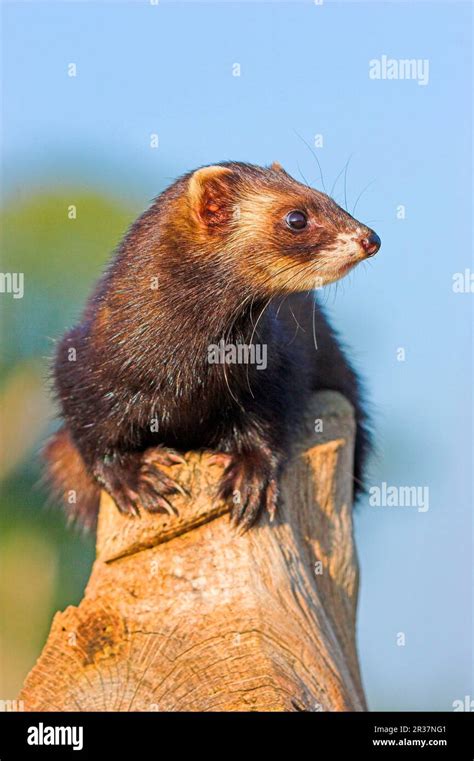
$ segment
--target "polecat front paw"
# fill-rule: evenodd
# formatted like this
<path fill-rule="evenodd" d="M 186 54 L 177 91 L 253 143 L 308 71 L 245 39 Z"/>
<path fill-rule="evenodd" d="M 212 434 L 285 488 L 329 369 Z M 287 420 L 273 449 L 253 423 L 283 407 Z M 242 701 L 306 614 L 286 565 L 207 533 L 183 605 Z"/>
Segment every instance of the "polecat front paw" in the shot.
<path fill-rule="evenodd" d="M 220 498 L 232 505 L 231 516 L 233 524 L 245 531 L 253 525 L 264 508 L 273 520 L 276 511 L 278 496 L 278 479 L 280 464 L 276 457 L 267 451 L 252 450 L 242 453 L 228 455 L 228 462 L 220 482 L 218 492 Z"/>
<path fill-rule="evenodd" d="M 164 472 L 161 466 L 167 467 L 185 462 L 183 457 L 173 450 L 158 447 L 154 447 L 141 452 L 136 452 L 124 454 L 115 454 L 101 460 L 94 468 L 94 475 L 97 480 L 113 499 L 120 511 L 125 514 L 138 515 L 141 507 L 149 512 L 177 514 L 176 510 L 168 499 L 172 494 L 179 493 L 187 496 L 186 492 L 176 480 Z"/>
<path fill-rule="evenodd" d="M 179 515 L 177 510 L 168 499 L 171 495 L 178 493 L 189 498 L 189 494 L 176 479 L 164 472 L 161 466 L 169 467 L 175 465 L 185 463 L 185 459 L 175 451 L 162 447 L 156 447 L 144 451 L 139 472 L 138 489 L 141 505 L 149 512 L 169 513 L 171 515 Z"/>

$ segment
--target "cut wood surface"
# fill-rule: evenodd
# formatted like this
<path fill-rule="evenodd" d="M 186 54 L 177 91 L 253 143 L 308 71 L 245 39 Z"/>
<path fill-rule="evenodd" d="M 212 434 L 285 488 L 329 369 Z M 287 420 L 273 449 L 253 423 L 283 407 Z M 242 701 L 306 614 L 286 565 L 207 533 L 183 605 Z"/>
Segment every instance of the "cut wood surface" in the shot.
<path fill-rule="evenodd" d="M 222 466 L 210 462 L 208 453 L 188 453 L 185 465 L 173 465 L 173 473 L 193 496 L 173 498 L 178 516 L 142 514 L 138 519 L 121 516 L 106 493 L 102 496 L 97 541 L 97 557 L 81 604 L 56 614 L 44 650 L 27 678 L 19 697 L 29 711 L 325 711 L 366 710 L 359 670 L 355 640 L 358 570 L 352 527 L 352 472 L 354 421 L 351 405 L 336 392 L 316 393 L 299 432 L 295 432 L 294 455 L 283 476 L 279 511 L 273 523 L 265 515 L 257 526 L 241 536 L 230 526 L 228 506 L 214 501 Z"/>

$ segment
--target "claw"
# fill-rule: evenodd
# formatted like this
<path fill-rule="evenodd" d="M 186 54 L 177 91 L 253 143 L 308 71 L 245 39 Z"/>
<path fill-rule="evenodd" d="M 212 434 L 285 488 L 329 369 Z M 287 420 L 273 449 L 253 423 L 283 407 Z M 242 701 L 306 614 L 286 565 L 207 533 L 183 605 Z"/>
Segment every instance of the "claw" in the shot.
<path fill-rule="evenodd" d="M 130 515 L 139 516 L 140 513 L 138 505 L 138 496 L 136 493 L 128 492 L 116 491 L 111 495 L 120 512 L 126 515 Z"/>
<path fill-rule="evenodd" d="M 175 516 L 179 515 L 177 511 L 164 495 L 178 493 L 187 498 L 190 494 L 176 481 L 170 477 L 159 468 L 160 461 L 162 465 L 181 464 L 185 462 L 184 458 L 173 451 L 158 448 L 150 451 L 117 455 L 106 460 L 99 461 L 95 468 L 94 474 L 98 482 L 110 495 L 114 500 L 120 512 L 130 515 L 139 516 L 141 507 L 150 512 L 164 513 Z"/>
<path fill-rule="evenodd" d="M 245 457 L 234 457 L 227 466 L 222 477 L 218 491 L 219 498 L 229 503 L 237 491 L 241 497 L 237 503 L 234 499 L 231 508 L 231 523 L 233 527 L 238 528 L 239 533 L 244 533 L 254 524 L 263 508 L 267 510 L 271 520 L 274 519 L 278 494 L 278 489 L 275 464 L 271 463 L 261 458 L 260 453 L 253 453 Z M 211 459 L 221 460 L 218 454 Z"/>
<path fill-rule="evenodd" d="M 222 466 L 228 467 L 232 459 L 232 455 L 225 453 L 215 453 L 208 458 L 208 463 L 211 465 L 216 464 Z"/>
<path fill-rule="evenodd" d="M 179 483 L 162 472 L 158 467 L 148 466 L 141 474 L 141 480 L 145 481 L 153 486 L 158 481 L 169 494 L 178 493 L 185 497 L 191 497 L 190 493 Z"/>
<path fill-rule="evenodd" d="M 163 512 L 168 514 L 173 517 L 178 517 L 179 513 L 175 507 L 163 496 L 157 496 L 155 501 L 156 507 L 150 508 L 150 512 Z"/>
<path fill-rule="evenodd" d="M 169 466 L 176 464 L 186 464 L 186 461 L 184 457 L 178 453 L 170 450 L 156 448 L 151 450 L 147 456 L 145 462 L 151 465 L 155 463 L 158 463 L 162 465 Z"/>

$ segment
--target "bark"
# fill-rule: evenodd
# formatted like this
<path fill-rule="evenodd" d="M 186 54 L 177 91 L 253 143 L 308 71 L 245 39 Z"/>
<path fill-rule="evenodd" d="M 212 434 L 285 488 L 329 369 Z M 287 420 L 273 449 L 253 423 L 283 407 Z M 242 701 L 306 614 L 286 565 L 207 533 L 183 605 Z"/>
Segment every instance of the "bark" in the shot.
<path fill-rule="evenodd" d="M 208 462 L 208 453 L 188 453 L 185 466 L 173 465 L 173 472 L 193 495 L 191 500 L 176 496 L 177 517 L 144 514 L 139 518 L 122 517 L 106 494 L 102 497 L 97 542 L 97 557 L 81 604 L 56 614 L 47 642 L 20 695 L 26 710 L 163 711 L 338 711 L 366 709 L 359 672 L 355 636 L 358 571 L 352 528 L 352 471 L 354 420 L 351 405 L 337 393 L 321 392 L 315 396 L 297 437 L 294 454 L 282 479 L 282 500 L 273 524 L 265 515 L 256 527 L 241 536 L 230 526 L 227 506 L 213 501 L 222 466 Z M 314 433 L 316 420 L 322 420 L 323 433 Z"/>

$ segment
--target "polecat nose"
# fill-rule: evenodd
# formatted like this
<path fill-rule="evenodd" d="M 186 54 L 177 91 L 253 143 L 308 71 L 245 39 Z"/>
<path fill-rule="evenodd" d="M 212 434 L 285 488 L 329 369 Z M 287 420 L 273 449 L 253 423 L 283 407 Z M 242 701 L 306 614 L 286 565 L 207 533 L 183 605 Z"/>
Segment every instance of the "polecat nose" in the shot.
<path fill-rule="evenodd" d="M 378 235 L 372 230 L 369 235 L 361 239 L 361 245 L 365 252 L 367 256 L 372 256 L 376 254 L 379 249 L 381 245 L 381 241 Z"/>

